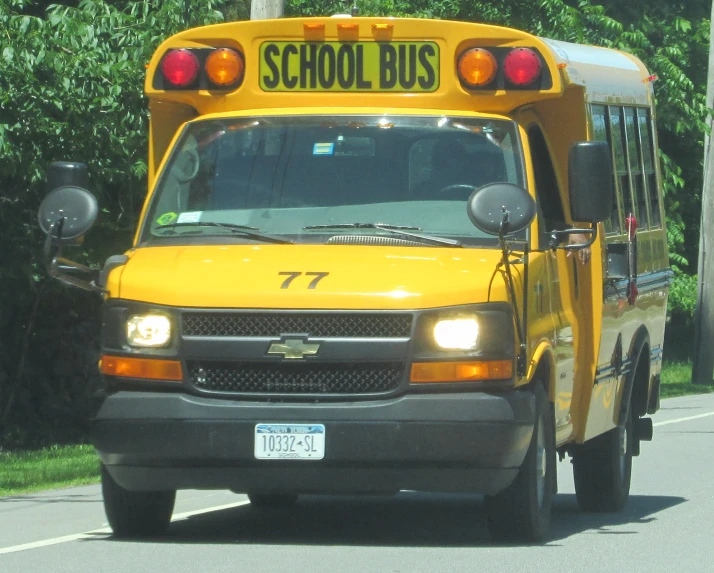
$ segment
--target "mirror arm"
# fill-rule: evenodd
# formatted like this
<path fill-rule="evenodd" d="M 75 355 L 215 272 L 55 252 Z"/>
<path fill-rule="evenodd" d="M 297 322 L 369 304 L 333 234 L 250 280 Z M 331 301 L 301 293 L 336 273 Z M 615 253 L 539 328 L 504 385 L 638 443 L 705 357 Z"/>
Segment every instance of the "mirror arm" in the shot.
<path fill-rule="evenodd" d="M 565 230 L 555 231 L 551 232 L 550 242 L 554 249 L 560 249 L 568 251 L 577 251 L 591 246 L 598 238 L 597 223 L 591 228 L 573 228 Z M 591 235 L 588 242 L 576 245 L 560 245 L 559 242 L 564 238 L 574 234 L 587 234 Z"/>
<path fill-rule="evenodd" d="M 104 294 L 104 289 L 97 286 L 95 281 L 88 281 L 72 275 L 67 272 L 78 272 L 88 274 L 96 273 L 97 269 L 89 267 L 62 257 L 62 249 L 60 245 L 54 253 L 54 240 L 61 240 L 65 217 L 61 216 L 51 227 L 46 237 L 43 249 L 43 254 L 47 270 L 49 275 L 63 283 L 89 291 Z"/>
<path fill-rule="evenodd" d="M 91 274 L 96 272 L 97 270 L 58 256 L 53 258 L 48 267 L 48 271 L 49 275 L 63 283 L 89 291 L 101 294 L 105 293 L 104 289 L 97 286 L 95 280 L 89 281 L 67 273 L 67 271 L 74 271 Z"/>
<path fill-rule="evenodd" d="M 503 272 L 505 281 L 513 307 L 517 333 L 519 340 L 519 350 L 517 358 L 517 375 L 524 376 L 526 372 L 526 336 L 527 314 L 527 302 L 524 296 L 524 306 L 523 317 L 521 318 L 518 303 L 516 296 L 513 275 L 511 269 L 510 252 L 510 246 L 501 235 L 499 239 L 502 251 L 502 261 L 498 264 L 506 269 Z M 524 289 L 527 294 L 528 266 L 528 253 L 527 246 L 523 256 L 524 270 Z"/>
<path fill-rule="evenodd" d="M 51 226 L 45 240 L 43 250 L 43 254 L 45 265 L 49 272 L 54 256 L 53 250 L 54 244 L 54 239 L 58 239 L 61 238 L 63 226 L 64 226 L 65 217 L 60 215 L 60 218 L 54 223 Z M 62 249 L 58 249 L 59 252 Z"/>

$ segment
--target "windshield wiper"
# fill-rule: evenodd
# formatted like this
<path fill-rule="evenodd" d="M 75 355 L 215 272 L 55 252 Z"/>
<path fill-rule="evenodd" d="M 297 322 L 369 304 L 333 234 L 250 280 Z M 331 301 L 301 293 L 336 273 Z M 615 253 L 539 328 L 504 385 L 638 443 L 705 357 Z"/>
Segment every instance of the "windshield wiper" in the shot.
<path fill-rule="evenodd" d="M 445 245 L 455 247 L 461 247 L 462 243 L 458 240 L 436 237 L 408 232 L 409 231 L 421 231 L 422 229 L 418 227 L 394 225 L 383 223 L 340 223 L 338 224 L 332 224 L 314 225 L 303 227 L 303 230 L 342 229 L 374 229 L 383 230 L 395 234 L 412 238 L 427 244 L 434 244 Z"/>
<path fill-rule="evenodd" d="M 263 233 L 259 229 L 250 226 L 227 223 L 209 222 L 184 222 L 182 223 L 173 223 L 161 226 L 160 230 L 181 227 L 199 226 L 208 227 L 215 227 L 225 229 L 237 234 L 260 241 L 279 244 L 293 244 L 294 241 Z M 168 236 L 162 232 L 161 236 Z"/>

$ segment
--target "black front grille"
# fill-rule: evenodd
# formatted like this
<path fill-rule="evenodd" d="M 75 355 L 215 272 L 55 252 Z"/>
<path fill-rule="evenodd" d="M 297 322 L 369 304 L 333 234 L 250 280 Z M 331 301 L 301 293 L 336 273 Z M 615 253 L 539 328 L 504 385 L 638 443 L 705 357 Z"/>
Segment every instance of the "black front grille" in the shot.
<path fill-rule="evenodd" d="M 182 317 L 183 336 L 246 337 L 279 337 L 284 334 L 305 334 L 311 337 L 324 338 L 403 338 L 411 336 L 412 314 L 362 313 L 227 313 L 185 312 Z"/>
<path fill-rule="evenodd" d="M 249 363 L 233 362 L 189 361 L 188 368 L 191 382 L 197 389 L 225 393 L 306 394 L 318 395 L 325 394 L 375 394 L 391 392 L 399 386 L 404 372 L 404 365 L 400 363 L 301 363 L 297 364 L 283 363 Z"/>

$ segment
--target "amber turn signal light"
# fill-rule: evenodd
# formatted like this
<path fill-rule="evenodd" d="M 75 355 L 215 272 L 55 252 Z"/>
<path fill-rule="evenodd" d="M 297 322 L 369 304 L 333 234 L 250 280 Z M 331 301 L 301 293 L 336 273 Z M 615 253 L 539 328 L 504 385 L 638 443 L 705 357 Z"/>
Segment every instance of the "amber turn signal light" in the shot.
<path fill-rule="evenodd" d="M 180 382 L 183 378 L 181 362 L 179 361 L 110 356 L 104 355 L 101 360 L 101 372 L 106 375 L 129 378 L 135 378 L 155 380 L 175 381 Z"/>
<path fill-rule="evenodd" d="M 513 376 L 513 363 L 510 359 L 500 361 L 441 362 L 413 363 L 411 370 L 410 382 L 415 383 L 438 383 L 461 382 L 507 379 Z"/>
<path fill-rule="evenodd" d="M 237 51 L 227 48 L 220 48 L 213 51 L 206 60 L 205 65 L 205 70 L 208 78 L 213 84 L 223 87 L 235 84 L 242 80 L 244 69 L 244 62 L 242 57 Z"/>

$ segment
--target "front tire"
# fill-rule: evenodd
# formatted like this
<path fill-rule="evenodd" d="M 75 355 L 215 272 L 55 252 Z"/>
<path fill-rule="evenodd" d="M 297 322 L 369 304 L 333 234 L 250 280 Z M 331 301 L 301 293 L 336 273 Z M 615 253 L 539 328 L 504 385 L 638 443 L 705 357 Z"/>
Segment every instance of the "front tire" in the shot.
<path fill-rule="evenodd" d="M 495 540 L 526 541 L 542 541 L 547 535 L 550 523 L 552 501 L 556 488 L 556 457 L 554 419 L 554 407 L 548 401 L 545 389 L 539 381 L 535 380 L 533 384 L 536 406 L 536 421 L 530 445 L 518 474 L 510 486 L 495 496 L 486 496 L 485 501 L 489 533 Z"/>
<path fill-rule="evenodd" d="M 589 512 L 616 512 L 624 508 L 629 498 L 634 444 L 634 425 L 632 408 L 630 404 L 625 425 L 609 431 L 577 447 L 573 454 L 573 467 L 576 496 L 580 509 Z"/>
<path fill-rule="evenodd" d="M 113 479 L 103 464 L 101 468 L 102 488 L 105 512 L 115 537 L 137 538 L 157 536 L 165 533 L 168 528 L 173 511 L 176 492 L 172 491 L 138 492 L 130 491 L 123 488 Z"/>

